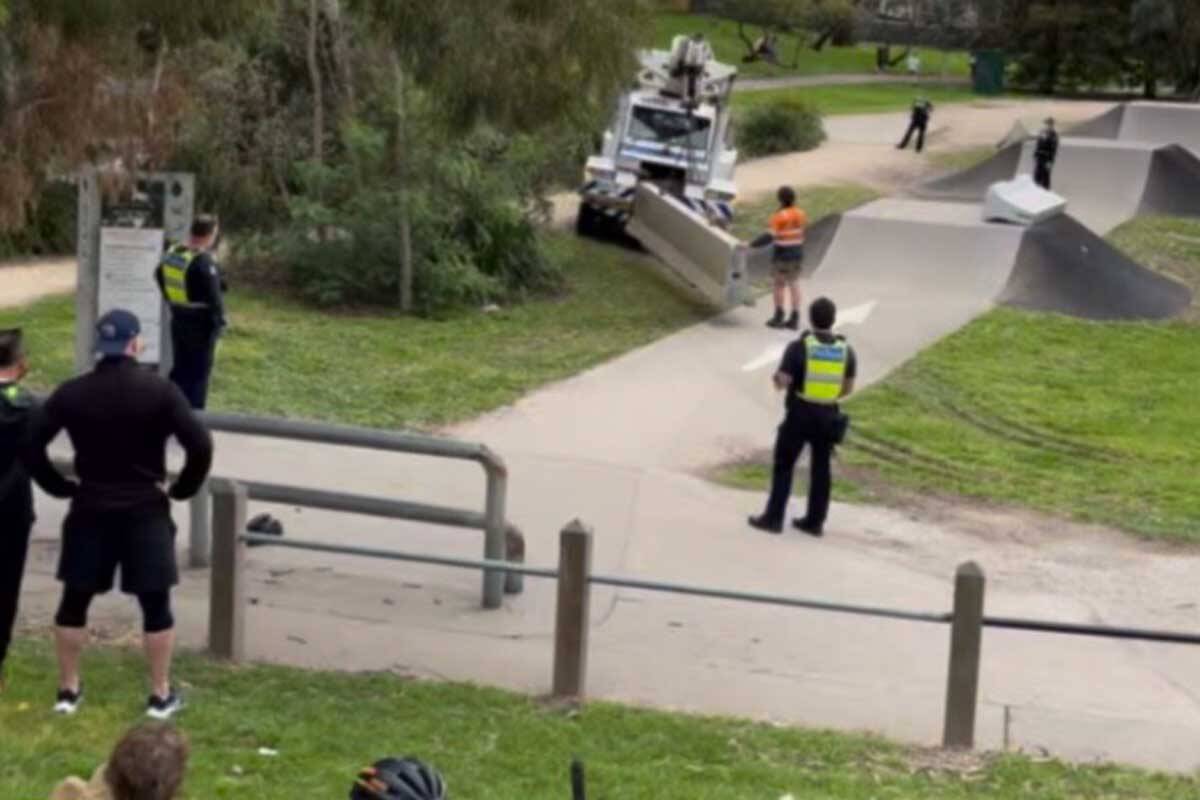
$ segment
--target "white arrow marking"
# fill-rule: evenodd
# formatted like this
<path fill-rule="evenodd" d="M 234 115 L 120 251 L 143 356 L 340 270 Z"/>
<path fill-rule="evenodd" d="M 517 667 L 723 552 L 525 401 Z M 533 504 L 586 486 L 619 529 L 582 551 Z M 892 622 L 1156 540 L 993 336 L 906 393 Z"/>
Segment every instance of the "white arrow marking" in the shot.
<path fill-rule="evenodd" d="M 870 301 L 870 302 L 841 311 L 837 315 L 837 319 L 838 327 L 845 327 L 851 325 L 859 325 L 865 323 L 868 318 L 872 313 L 877 305 L 877 301 Z"/>
<path fill-rule="evenodd" d="M 753 372 L 763 368 L 774 363 L 778 363 L 786 349 L 787 344 L 772 345 L 766 348 L 760 356 L 745 364 L 742 369 L 745 372 Z"/>

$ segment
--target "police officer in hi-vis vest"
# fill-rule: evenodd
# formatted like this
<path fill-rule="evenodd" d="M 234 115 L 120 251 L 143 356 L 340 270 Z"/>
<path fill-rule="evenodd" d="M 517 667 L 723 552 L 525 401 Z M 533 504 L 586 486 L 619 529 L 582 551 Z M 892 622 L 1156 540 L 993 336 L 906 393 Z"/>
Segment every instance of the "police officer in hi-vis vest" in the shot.
<path fill-rule="evenodd" d="M 836 318 L 836 305 L 827 298 L 818 298 L 809 308 L 811 328 L 790 344 L 774 377 L 775 386 L 786 392 L 786 416 L 779 428 L 775 445 L 771 492 L 765 512 L 748 520 L 751 526 L 772 533 L 781 533 L 792 488 L 794 468 L 805 445 L 810 447 L 811 471 L 806 515 L 792 522 L 797 529 L 813 536 L 821 536 L 828 512 L 831 489 L 831 456 L 847 421 L 839 411 L 838 402 L 853 391 L 857 368 L 855 352 L 843 337 L 832 333 Z"/>
<path fill-rule="evenodd" d="M 187 245 L 174 245 L 168 249 L 154 276 L 170 308 L 173 355 L 173 367 L 169 377 L 182 391 L 194 409 L 205 409 L 208 387 L 218 339 L 227 323 L 222 295 L 225 289 L 213 251 L 219 235 L 219 225 L 215 218 L 201 215 L 194 220 Z"/>

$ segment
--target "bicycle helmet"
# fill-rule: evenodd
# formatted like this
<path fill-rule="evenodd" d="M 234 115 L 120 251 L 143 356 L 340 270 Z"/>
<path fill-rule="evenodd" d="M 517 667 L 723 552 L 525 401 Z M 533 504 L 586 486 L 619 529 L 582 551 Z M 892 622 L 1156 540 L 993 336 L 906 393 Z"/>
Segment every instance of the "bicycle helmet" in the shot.
<path fill-rule="evenodd" d="M 381 759 L 372 766 L 361 771 L 349 795 L 349 800 L 445 800 L 447 794 L 444 780 L 437 771 L 417 759 L 407 757 Z"/>

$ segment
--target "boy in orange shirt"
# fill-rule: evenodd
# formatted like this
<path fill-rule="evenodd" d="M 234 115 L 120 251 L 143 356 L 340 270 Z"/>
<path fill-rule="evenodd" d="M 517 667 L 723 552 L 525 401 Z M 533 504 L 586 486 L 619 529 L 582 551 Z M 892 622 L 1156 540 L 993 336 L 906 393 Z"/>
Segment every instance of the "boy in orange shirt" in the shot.
<path fill-rule="evenodd" d="M 809 218 L 804 210 L 795 207 L 795 192 L 791 187 L 785 186 L 779 189 L 777 196 L 781 207 L 770 219 L 769 225 L 773 239 L 773 258 L 775 315 L 767 322 L 768 327 L 798 330 L 801 295 L 799 284 L 803 265 L 805 233 Z M 785 318 L 785 299 L 790 295 L 791 313 Z"/>

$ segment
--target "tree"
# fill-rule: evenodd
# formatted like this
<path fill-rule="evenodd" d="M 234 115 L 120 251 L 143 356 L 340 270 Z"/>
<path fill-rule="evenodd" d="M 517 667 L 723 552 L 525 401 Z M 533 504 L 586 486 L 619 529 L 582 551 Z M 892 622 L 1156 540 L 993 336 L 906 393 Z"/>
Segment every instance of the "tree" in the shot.
<path fill-rule="evenodd" d="M 1152 99 L 1157 98 L 1157 84 L 1161 71 L 1168 59 L 1163 57 L 1172 50 L 1173 36 L 1176 30 L 1175 8 L 1172 0 L 1135 0 L 1131 13 L 1131 38 L 1135 49 L 1142 59 L 1142 75 L 1145 98 Z"/>

